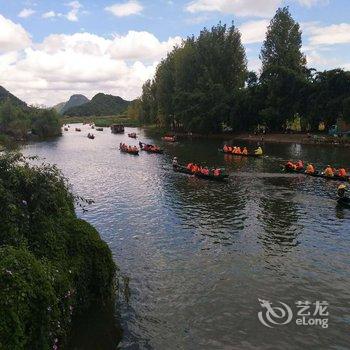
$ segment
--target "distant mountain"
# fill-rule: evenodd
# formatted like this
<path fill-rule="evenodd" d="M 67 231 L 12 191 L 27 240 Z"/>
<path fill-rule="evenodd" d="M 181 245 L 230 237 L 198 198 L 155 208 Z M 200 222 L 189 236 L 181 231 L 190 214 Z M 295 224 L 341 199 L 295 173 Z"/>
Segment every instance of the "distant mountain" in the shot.
<path fill-rule="evenodd" d="M 10 101 L 13 105 L 20 107 L 27 107 L 27 104 L 12 94 L 7 90 L 1 86 L 0 87 L 0 104 L 6 101 Z"/>
<path fill-rule="evenodd" d="M 93 97 L 91 101 L 80 106 L 67 109 L 64 113 L 64 115 L 73 116 L 98 116 L 117 115 L 123 113 L 127 108 L 130 105 L 131 101 L 124 100 L 124 99 L 118 96 L 108 95 L 100 93 Z"/>
<path fill-rule="evenodd" d="M 74 94 L 76 95 L 72 95 L 69 100 L 60 111 L 61 114 L 64 114 L 64 112 L 74 107 L 77 107 L 87 103 L 91 101 L 85 96 L 80 94 Z"/>
<path fill-rule="evenodd" d="M 52 108 L 58 112 L 59 113 L 61 113 L 62 109 L 66 104 L 68 102 L 63 102 L 61 103 L 60 103 L 56 105 L 55 104 Z"/>

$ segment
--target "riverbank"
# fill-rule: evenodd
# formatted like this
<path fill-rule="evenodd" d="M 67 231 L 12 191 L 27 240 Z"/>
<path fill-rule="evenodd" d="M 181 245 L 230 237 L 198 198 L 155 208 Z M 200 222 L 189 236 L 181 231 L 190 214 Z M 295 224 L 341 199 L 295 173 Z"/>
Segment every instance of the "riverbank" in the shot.
<path fill-rule="evenodd" d="M 140 124 L 137 120 L 129 118 L 125 116 L 101 116 L 103 117 L 97 116 L 85 116 L 83 117 L 62 117 L 62 120 L 63 124 L 87 123 L 89 123 L 87 124 L 93 123 L 98 127 L 108 127 L 112 125 L 113 124 L 121 124 L 125 126 L 126 127 L 136 127 L 140 126 Z"/>
<path fill-rule="evenodd" d="M 227 140 L 231 139 L 239 141 L 273 143 L 277 144 L 282 143 L 293 143 L 313 145 L 349 146 L 350 146 L 350 138 L 348 137 L 341 138 L 332 136 L 322 133 L 297 133 L 293 134 L 277 133 L 261 134 L 257 135 L 253 133 L 230 133 L 208 134 L 183 133 L 168 131 L 160 127 L 153 125 L 143 126 L 151 135 L 176 135 L 179 139 L 184 138 L 211 139 Z"/>

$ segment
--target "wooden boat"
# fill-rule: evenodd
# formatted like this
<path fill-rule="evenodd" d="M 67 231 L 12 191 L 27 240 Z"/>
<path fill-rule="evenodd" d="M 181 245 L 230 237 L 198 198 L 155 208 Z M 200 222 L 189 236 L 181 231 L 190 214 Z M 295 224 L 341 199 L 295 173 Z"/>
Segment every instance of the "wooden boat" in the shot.
<path fill-rule="evenodd" d="M 286 172 L 290 173 L 294 173 L 303 174 L 309 176 L 327 179 L 328 180 L 332 180 L 348 182 L 350 178 L 349 176 L 344 177 L 338 176 L 336 175 L 332 177 L 324 175 L 324 173 L 320 172 L 316 172 L 312 174 L 308 173 L 306 173 L 304 169 L 300 170 L 294 170 L 296 169 L 287 168 L 285 165 L 283 169 Z"/>
<path fill-rule="evenodd" d="M 180 165 L 173 165 L 173 169 L 176 173 L 177 172 L 189 175 L 193 175 L 199 178 L 209 180 L 217 181 L 222 182 L 227 180 L 228 179 L 228 175 L 227 174 L 223 174 L 219 176 L 215 176 L 212 174 L 206 175 L 201 173 L 197 173 L 193 174 L 186 166 Z"/>
<path fill-rule="evenodd" d="M 94 135 L 89 133 L 87 136 L 89 139 L 93 139 L 96 137 Z"/>
<path fill-rule="evenodd" d="M 94 130 L 98 131 L 102 131 L 105 130 L 101 127 L 98 127 Z"/>
<path fill-rule="evenodd" d="M 168 142 L 176 142 L 176 137 L 174 136 L 165 136 L 161 138 L 163 139 L 161 140 Z"/>
<path fill-rule="evenodd" d="M 75 128 L 76 133 L 77 132 L 81 132 L 81 129 L 79 128 Z"/>
<path fill-rule="evenodd" d="M 112 126 L 111 124 L 111 132 L 115 134 L 122 133 L 124 133 L 125 129 L 124 131 L 124 126 L 122 125 L 117 124 L 113 124 Z"/>
<path fill-rule="evenodd" d="M 220 147 L 219 152 L 220 152 L 230 155 L 240 157 L 246 157 L 261 158 L 265 156 L 262 154 L 256 154 L 252 153 L 244 154 L 236 154 L 231 152 L 225 151 L 221 148 Z"/>
<path fill-rule="evenodd" d="M 128 137 L 136 139 L 137 137 L 136 133 L 130 133 L 129 132 Z"/>
<path fill-rule="evenodd" d="M 133 155 L 139 155 L 139 150 L 134 150 L 136 151 L 125 149 L 127 148 L 120 148 L 120 151 L 123 153 L 127 153 Z"/>
<path fill-rule="evenodd" d="M 337 201 L 338 205 L 346 208 L 350 208 L 350 198 L 346 197 L 339 197 Z"/>
<path fill-rule="evenodd" d="M 140 149 L 149 153 L 162 154 L 163 154 L 164 151 L 161 149 L 153 149 L 149 147 L 154 145 L 147 145 L 141 142 L 139 142 Z"/>

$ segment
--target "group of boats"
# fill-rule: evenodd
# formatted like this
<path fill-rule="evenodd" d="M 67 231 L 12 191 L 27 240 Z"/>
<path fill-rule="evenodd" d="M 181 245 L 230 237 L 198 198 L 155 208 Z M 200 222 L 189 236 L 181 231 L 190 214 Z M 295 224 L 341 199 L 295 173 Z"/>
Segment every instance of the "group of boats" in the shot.
<path fill-rule="evenodd" d="M 318 171 L 312 164 L 308 164 L 305 168 L 303 161 L 299 161 L 295 163 L 288 161 L 283 166 L 283 172 L 301 174 L 308 176 L 344 182 L 350 182 L 350 177 L 346 172 L 344 168 L 336 169 L 328 166 L 322 171 Z M 211 180 L 221 182 L 226 181 L 230 176 L 225 172 L 225 169 L 218 168 L 212 169 L 205 166 L 201 166 L 191 163 L 186 165 L 178 163 L 177 157 L 174 157 L 172 166 L 175 172 L 184 174 L 207 180 Z M 254 150 L 249 150 L 245 147 L 233 146 L 224 145 L 219 151 L 225 154 L 234 156 L 259 158 L 264 156 L 262 148 L 260 146 Z M 128 145 L 124 143 L 120 143 L 119 147 L 121 152 L 133 155 L 139 155 L 140 150 L 144 151 L 148 153 L 163 154 L 164 152 L 161 148 L 155 145 L 144 143 L 140 141 L 138 146 L 140 147 Z M 344 207 L 350 208 L 350 198 L 345 196 L 346 185 L 340 185 L 338 188 L 338 204 Z M 166 142 L 176 142 L 176 136 L 165 136 L 161 139 Z M 138 134 L 129 132 L 128 137 L 136 139 Z M 92 139 L 96 138 L 93 134 L 89 133 L 87 138 Z M 122 129 L 116 127 L 115 133 L 121 133 Z M 74 129 L 78 132 L 82 131 L 79 127 Z M 96 128 L 97 131 L 103 131 L 103 128 Z M 68 131 L 69 125 L 64 128 Z"/>
<path fill-rule="evenodd" d="M 345 182 L 350 182 L 350 177 L 347 173 L 344 168 L 337 169 L 333 168 L 328 165 L 324 170 L 325 171 L 320 171 L 316 170 L 314 166 L 310 163 L 305 169 L 303 161 L 299 161 L 295 163 L 288 161 L 283 167 L 283 171 L 290 173 L 296 173 L 314 177 L 323 178 L 329 180 L 333 180 Z"/>
<path fill-rule="evenodd" d="M 233 146 L 227 145 L 223 145 L 225 146 L 221 149 L 219 149 L 219 151 L 229 155 L 245 157 L 254 157 L 256 158 L 263 157 L 263 151 L 261 147 L 260 146 L 252 152 L 248 151 L 249 150 L 245 147 Z"/>

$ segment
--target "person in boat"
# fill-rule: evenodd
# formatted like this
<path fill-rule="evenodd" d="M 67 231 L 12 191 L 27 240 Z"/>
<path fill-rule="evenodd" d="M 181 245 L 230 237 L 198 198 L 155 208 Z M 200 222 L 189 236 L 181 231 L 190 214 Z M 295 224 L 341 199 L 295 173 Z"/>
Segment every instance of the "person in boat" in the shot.
<path fill-rule="evenodd" d="M 347 191 L 347 186 L 345 184 L 341 184 L 341 186 L 340 184 L 337 190 L 337 194 L 339 198 L 343 198 L 345 197 L 346 189 Z"/>
<path fill-rule="evenodd" d="M 324 175 L 328 177 L 333 177 L 334 175 L 334 171 L 330 165 L 327 165 L 327 166 L 324 171 Z"/>
<path fill-rule="evenodd" d="M 208 176 L 210 173 L 208 168 L 206 167 L 205 167 L 201 169 L 201 173 L 204 175 Z"/>
<path fill-rule="evenodd" d="M 304 171 L 308 174 L 314 174 L 315 172 L 315 167 L 311 164 L 309 163 L 306 168 L 306 171 Z"/>
<path fill-rule="evenodd" d="M 244 147 L 242 151 L 242 155 L 248 155 L 248 151 L 246 147 Z"/>
<path fill-rule="evenodd" d="M 261 147 L 260 146 L 255 150 L 254 154 L 255 152 L 255 155 L 263 155 L 263 151 Z"/>
<path fill-rule="evenodd" d="M 286 164 L 285 166 L 287 169 L 296 170 L 296 166 L 293 162 L 289 160 Z"/>
<path fill-rule="evenodd" d="M 242 154 L 241 149 L 240 147 L 235 147 L 235 151 L 233 153 L 238 155 Z"/>
<path fill-rule="evenodd" d="M 188 171 L 189 169 L 191 172 L 194 165 L 193 163 L 188 163 L 186 167 Z"/>
<path fill-rule="evenodd" d="M 233 151 L 233 147 L 232 146 L 228 146 L 228 153 L 232 153 Z"/>
<path fill-rule="evenodd" d="M 226 154 L 228 151 L 228 146 L 225 144 L 223 148 L 223 150 Z"/>
<path fill-rule="evenodd" d="M 304 167 L 304 163 L 300 160 L 294 165 L 296 166 L 296 170 L 301 171 Z"/>
<path fill-rule="evenodd" d="M 221 169 L 218 168 L 214 169 L 213 174 L 213 175 L 217 177 L 221 176 Z"/>
<path fill-rule="evenodd" d="M 340 168 L 339 170 L 338 168 L 337 175 L 337 176 L 342 177 L 346 177 L 347 175 L 347 173 L 345 169 L 344 168 Z"/>

